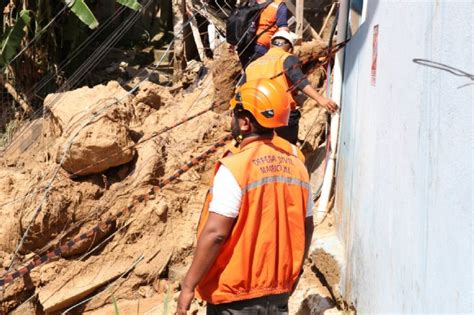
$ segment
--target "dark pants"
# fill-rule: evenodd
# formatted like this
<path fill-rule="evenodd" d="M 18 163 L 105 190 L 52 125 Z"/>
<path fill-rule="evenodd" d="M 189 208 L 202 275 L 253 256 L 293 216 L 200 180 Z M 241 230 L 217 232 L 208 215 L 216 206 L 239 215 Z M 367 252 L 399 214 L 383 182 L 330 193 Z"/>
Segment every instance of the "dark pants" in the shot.
<path fill-rule="evenodd" d="M 281 294 L 279 295 L 271 295 L 259 298 L 239 301 L 230 303 L 218 304 L 212 304 L 208 303 L 206 315 L 288 315 L 288 304 L 289 294 Z"/>
<path fill-rule="evenodd" d="M 290 112 L 290 116 L 288 126 L 276 128 L 275 130 L 278 136 L 285 139 L 291 143 L 296 144 L 298 140 L 299 125 L 299 121 L 301 116 L 301 114 L 298 110 L 294 110 Z"/>
<path fill-rule="evenodd" d="M 243 69 L 245 70 L 248 65 L 249 64 L 263 55 L 255 51 L 255 44 L 251 44 L 251 45 L 244 50 L 245 51 L 239 51 L 238 49 L 239 59 L 240 61 Z"/>

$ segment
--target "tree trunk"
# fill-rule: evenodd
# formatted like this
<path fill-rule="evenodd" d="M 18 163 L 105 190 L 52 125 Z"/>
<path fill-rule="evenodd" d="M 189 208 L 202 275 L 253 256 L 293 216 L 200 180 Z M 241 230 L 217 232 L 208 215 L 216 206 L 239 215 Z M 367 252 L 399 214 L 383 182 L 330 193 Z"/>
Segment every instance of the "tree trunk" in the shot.
<path fill-rule="evenodd" d="M 183 73 L 186 67 L 186 63 L 184 45 L 183 27 L 185 12 L 185 0 L 172 0 L 173 21 L 174 43 L 173 65 L 174 69 L 173 81 L 176 82 L 180 81 L 182 79 Z"/>

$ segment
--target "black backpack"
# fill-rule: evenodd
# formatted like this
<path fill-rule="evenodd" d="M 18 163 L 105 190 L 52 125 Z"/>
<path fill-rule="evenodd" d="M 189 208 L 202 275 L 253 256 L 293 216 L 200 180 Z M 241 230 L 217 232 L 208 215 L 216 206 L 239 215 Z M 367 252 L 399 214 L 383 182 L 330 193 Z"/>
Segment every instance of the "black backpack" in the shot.
<path fill-rule="evenodd" d="M 241 51 L 245 49 L 261 35 L 271 27 L 259 34 L 256 34 L 257 23 L 261 13 L 265 8 L 273 2 L 273 0 L 268 0 L 264 3 L 260 4 L 255 4 L 234 9 L 231 13 L 226 22 L 226 41 L 232 45 L 237 46 L 237 50 Z"/>

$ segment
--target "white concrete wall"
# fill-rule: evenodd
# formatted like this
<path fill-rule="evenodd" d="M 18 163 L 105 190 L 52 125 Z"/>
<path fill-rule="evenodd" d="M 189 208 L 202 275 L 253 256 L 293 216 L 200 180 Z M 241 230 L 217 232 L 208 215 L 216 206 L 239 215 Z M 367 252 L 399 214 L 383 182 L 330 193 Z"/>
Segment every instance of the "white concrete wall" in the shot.
<path fill-rule="evenodd" d="M 367 20 L 347 47 L 344 74 L 340 143 L 337 170 L 336 209 L 339 237 L 346 248 L 347 265 L 343 272 L 341 291 L 354 304 L 359 314 L 402 313 L 473 313 L 472 255 L 473 251 L 473 85 L 459 87 L 474 81 L 440 70 L 416 64 L 411 59 L 422 58 L 443 63 L 474 75 L 473 41 L 474 33 L 473 1 L 389 1 L 380 1 L 368 1 Z M 373 26 L 379 24 L 378 63 L 376 87 L 370 85 Z"/>

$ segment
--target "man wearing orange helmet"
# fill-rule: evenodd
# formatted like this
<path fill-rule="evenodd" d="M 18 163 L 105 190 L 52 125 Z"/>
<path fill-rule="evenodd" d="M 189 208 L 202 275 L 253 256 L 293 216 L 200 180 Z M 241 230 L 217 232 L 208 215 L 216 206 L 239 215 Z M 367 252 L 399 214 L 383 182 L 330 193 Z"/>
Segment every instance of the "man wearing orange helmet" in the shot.
<path fill-rule="evenodd" d="M 245 82 L 237 91 L 230 103 L 232 111 L 232 133 L 238 144 L 238 149 L 227 153 L 217 162 L 198 228 L 198 238 L 192 263 L 181 285 L 181 292 L 179 296 L 177 314 L 182 315 L 187 313 L 195 293 L 203 300 L 207 301 L 207 314 L 288 314 L 288 299 L 296 284 L 309 248 L 313 230 L 312 208 L 313 204 L 308 172 L 298 148 L 274 134 L 274 129 L 287 125 L 290 110 L 284 89 L 277 83 L 268 79 Z"/>
<path fill-rule="evenodd" d="M 254 80 L 264 78 L 270 78 L 280 84 L 288 92 L 288 100 L 292 110 L 288 126 L 277 130 L 278 135 L 295 144 L 298 139 L 298 126 L 301 115 L 296 105 L 297 105 L 293 95 L 297 90 L 301 91 L 306 95 L 314 100 L 320 105 L 329 111 L 334 112 L 338 110 L 337 104 L 333 101 L 321 95 L 313 88 L 305 77 L 300 67 L 298 57 L 291 53 L 294 47 L 296 39 L 296 35 L 284 30 L 280 30 L 273 35 L 271 42 L 271 48 L 266 54 L 249 64 L 245 71 L 245 77 L 242 81 L 249 80 Z"/>

